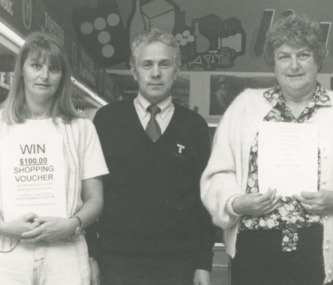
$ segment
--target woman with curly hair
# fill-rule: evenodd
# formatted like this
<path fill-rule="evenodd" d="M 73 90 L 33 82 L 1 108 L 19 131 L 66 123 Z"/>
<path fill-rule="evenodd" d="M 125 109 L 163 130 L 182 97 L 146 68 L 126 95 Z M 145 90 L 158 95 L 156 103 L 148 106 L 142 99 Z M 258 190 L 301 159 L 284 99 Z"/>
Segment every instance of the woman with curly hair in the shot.
<path fill-rule="evenodd" d="M 333 249 L 330 244 L 333 240 L 333 124 L 333 93 L 324 89 L 317 80 L 317 75 L 325 60 L 327 51 L 319 23 L 313 21 L 307 17 L 294 14 L 280 20 L 273 25 L 267 34 L 264 58 L 275 74 L 278 84 L 270 89 L 247 89 L 236 98 L 224 115 L 217 129 L 210 159 L 201 179 L 201 196 L 203 202 L 212 216 L 214 223 L 224 229 L 224 240 L 228 254 L 232 257 L 231 273 L 232 285 L 313 285 L 332 284 L 333 276 Z M 318 132 L 312 135 L 318 137 L 318 145 L 313 146 L 318 153 L 315 167 L 319 169 L 317 186 L 310 193 L 298 188 L 300 194 L 280 195 L 279 189 L 260 189 L 258 170 L 262 166 L 258 161 L 258 154 L 261 146 L 258 142 L 262 121 L 268 124 L 275 122 L 282 124 L 316 124 Z M 270 173 L 275 178 L 279 173 Z M 273 155 L 263 159 L 271 160 Z M 280 181 L 286 177 L 277 177 Z M 299 181 L 305 177 L 298 177 Z"/>

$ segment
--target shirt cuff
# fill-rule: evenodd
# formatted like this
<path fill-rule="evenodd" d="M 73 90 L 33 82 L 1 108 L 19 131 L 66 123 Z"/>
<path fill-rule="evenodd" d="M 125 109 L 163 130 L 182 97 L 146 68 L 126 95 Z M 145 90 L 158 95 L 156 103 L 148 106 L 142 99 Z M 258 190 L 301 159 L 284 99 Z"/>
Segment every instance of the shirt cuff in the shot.
<path fill-rule="evenodd" d="M 226 207 L 227 207 L 227 211 L 231 214 L 235 216 L 240 217 L 241 215 L 236 213 L 233 208 L 232 204 L 235 198 L 245 195 L 238 193 L 240 194 L 236 194 L 232 196 L 228 199 Z"/>

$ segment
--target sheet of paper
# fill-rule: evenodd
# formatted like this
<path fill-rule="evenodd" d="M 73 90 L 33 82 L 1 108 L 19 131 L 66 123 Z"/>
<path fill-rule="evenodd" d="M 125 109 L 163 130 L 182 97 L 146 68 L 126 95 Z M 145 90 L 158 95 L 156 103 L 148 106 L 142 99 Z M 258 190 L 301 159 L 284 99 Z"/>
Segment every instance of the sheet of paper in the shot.
<path fill-rule="evenodd" d="M 271 122 L 263 122 L 259 128 L 258 147 L 258 177 L 259 189 L 261 193 L 266 192 L 269 188 L 273 189 L 277 189 L 278 193 L 283 196 L 291 196 L 294 194 L 300 194 L 301 191 L 317 191 L 318 179 L 318 140 L 317 136 L 318 132 L 316 124 L 307 124 Z"/>
<path fill-rule="evenodd" d="M 63 143 L 60 135 L 56 135 L 33 137 L 18 135 L 10 135 L 1 139 L 1 186 L 4 220 L 8 222 L 24 214 L 32 212 L 40 216 L 49 216 L 66 217 L 66 200 L 64 170 Z"/>

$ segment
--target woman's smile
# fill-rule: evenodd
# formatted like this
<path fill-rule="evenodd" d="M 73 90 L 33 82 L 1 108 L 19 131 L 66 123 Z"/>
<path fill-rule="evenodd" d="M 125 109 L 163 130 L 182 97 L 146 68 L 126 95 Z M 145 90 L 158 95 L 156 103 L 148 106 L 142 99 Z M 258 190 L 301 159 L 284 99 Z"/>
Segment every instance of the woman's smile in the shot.
<path fill-rule="evenodd" d="M 275 60 L 274 72 L 279 83 L 285 95 L 287 96 L 300 98 L 301 97 L 308 97 L 315 87 L 317 80 L 318 67 L 314 59 L 312 51 L 311 51 L 306 48 L 295 48 L 287 44 L 282 45 L 276 49 L 274 58 Z"/>

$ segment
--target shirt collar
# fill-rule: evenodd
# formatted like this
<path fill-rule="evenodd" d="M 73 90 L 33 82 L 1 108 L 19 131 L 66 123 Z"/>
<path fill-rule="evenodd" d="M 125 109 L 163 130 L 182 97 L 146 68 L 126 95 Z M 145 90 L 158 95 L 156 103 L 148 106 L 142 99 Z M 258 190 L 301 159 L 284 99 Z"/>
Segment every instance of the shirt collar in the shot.
<path fill-rule="evenodd" d="M 317 85 L 315 90 L 313 96 L 310 101 L 309 104 L 313 105 L 322 106 L 332 106 L 331 101 L 329 97 L 325 88 L 324 89 L 318 81 Z M 264 97 L 274 108 L 277 104 L 282 105 L 284 104 L 284 100 L 280 85 L 276 85 L 275 87 L 268 90 L 264 92 Z"/>
<path fill-rule="evenodd" d="M 137 103 L 138 111 L 142 117 L 144 117 L 150 115 L 147 109 L 151 104 L 148 100 L 143 97 L 139 92 L 135 100 L 136 105 Z M 173 107 L 171 96 L 168 96 L 167 98 L 157 104 L 161 111 L 158 115 L 160 116 L 162 120 L 164 120 Z"/>

